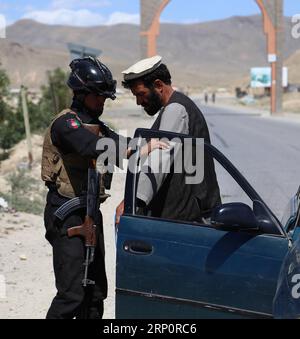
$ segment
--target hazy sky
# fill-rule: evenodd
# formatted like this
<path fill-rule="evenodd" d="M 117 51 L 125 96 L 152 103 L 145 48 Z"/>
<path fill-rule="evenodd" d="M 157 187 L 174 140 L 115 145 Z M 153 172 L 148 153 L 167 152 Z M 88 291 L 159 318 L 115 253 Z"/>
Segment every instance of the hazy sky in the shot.
<path fill-rule="evenodd" d="M 4 15 L 8 23 L 10 24 L 22 18 L 30 18 L 44 23 L 53 24 L 62 24 L 83 26 L 87 26 L 105 24 L 109 25 L 122 22 L 139 24 L 139 0 L 46 0 L 41 2 L 40 0 L 0 0 L 0 14 Z M 235 15 L 247 15 L 261 13 L 254 0 L 191 0 L 172 0 L 163 13 L 162 18 L 162 22 L 176 22 L 181 23 L 200 22 L 225 18 Z M 285 15 L 291 16 L 300 12 L 300 0 L 284 0 L 285 4 Z"/>

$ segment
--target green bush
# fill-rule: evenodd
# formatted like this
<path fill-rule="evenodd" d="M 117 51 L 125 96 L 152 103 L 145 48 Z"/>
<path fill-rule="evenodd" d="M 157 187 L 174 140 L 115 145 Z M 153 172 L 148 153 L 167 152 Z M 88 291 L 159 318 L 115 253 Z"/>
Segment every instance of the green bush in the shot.
<path fill-rule="evenodd" d="M 30 125 L 32 132 L 43 133 L 49 125 L 54 117 L 64 109 L 70 106 L 72 99 L 71 91 L 66 84 L 67 78 L 67 74 L 61 69 L 58 68 L 53 71 L 48 73 L 48 84 L 41 87 L 42 94 L 40 102 L 37 104 L 32 103 L 27 99 L 29 115 Z M 19 100 L 18 112 L 22 112 L 21 100 Z"/>
<path fill-rule="evenodd" d="M 45 193 L 39 193 L 40 181 L 37 180 L 29 176 L 27 172 L 23 170 L 19 170 L 12 174 L 8 177 L 8 181 L 10 185 L 10 194 L 4 194 L 0 192 L 0 196 L 1 196 L 9 203 L 9 207 L 18 211 L 40 215 L 43 211 L 45 204 Z"/>
<path fill-rule="evenodd" d="M 48 72 L 48 84 L 42 87 L 42 96 L 40 102 L 36 104 L 27 99 L 30 125 L 32 133 L 43 133 L 50 123 L 54 116 L 64 109 L 69 107 L 72 99 L 71 92 L 66 84 L 67 76 L 65 72 L 58 68 L 52 72 Z M 25 138 L 25 131 L 21 95 L 19 97 L 19 103 L 16 109 L 11 108 L 6 102 L 9 95 L 9 80 L 4 70 L 0 70 L 0 148 L 4 151 L 8 150 L 21 140 Z"/>
<path fill-rule="evenodd" d="M 2 120 L 0 126 L 0 147 L 4 150 L 8 150 L 25 137 L 25 131 L 23 115 L 20 111 L 15 112 L 5 104 L 6 108 L 4 108 L 1 112 L 1 108 L 0 108 Z M 1 107 L 1 102 L 0 105 Z"/>
<path fill-rule="evenodd" d="M 0 102 L 4 97 L 8 96 L 9 92 L 9 88 L 10 82 L 8 77 L 5 71 L 0 69 Z"/>
<path fill-rule="evenodd" d="M 64 109 L 70 106 L 72 98 L 71 91 L 66 85 L 67 79 L 67 74 L 61 69 L 58 68 L 52 72 L 48 72 L 48 82 L 47 86 L 42 86 L 42 98 L 38 106 L 36 112 L 33 108 L 33 118 L 36 122 L 34 128 L 43 128 L 47 127 L 55 115 L 59 113 Z"/>
<path fill-rule="evenodd" d="M 0 70 L 0 147 L 2 150 L 6 150 L 10 148 L 17 142 L 21 139 L 24 134 L 24 129 L 22 125 L 19 120 L 19 117 L 16 117 L 11 107 L 5 102 L 8 97 L 9 89 L 9 80 L 4 70 Z"/>

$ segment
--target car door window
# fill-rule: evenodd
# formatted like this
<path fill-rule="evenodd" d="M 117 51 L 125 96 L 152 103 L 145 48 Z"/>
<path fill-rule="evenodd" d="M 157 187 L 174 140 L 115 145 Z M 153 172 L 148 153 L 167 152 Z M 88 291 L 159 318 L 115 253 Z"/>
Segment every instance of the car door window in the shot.
<path fill-rule="evenodd" d="M 222 200 L 222 204 L 229 203 L 240 202 L 245 204 L 252 208 L 254 203 L 252 201 L 242 188 L 224 168 L 219 162 L 215 161 L 215 166 Z"/>
<path fill-rule="evenodd" d="M 215 169 L 220 190 L 220 194 L 221 200 L 219 204 L 240 203 L 247 205 L 263 222 L 260 232 L 274 234 L 283 234 L 280 223 L 256 192 L 246 180 L 223 155 L 210 145 L 205 145 L 205 160 L 213 158 Z M 192 190 L 191 198 L 184 203 L 191 209 L 191 205 L 188 206 L 192 198 L 194 206 L 193 211 L 198 203 L 199 213 L 195 214 L 191 218 L 191 213 L 182 213 L 178 216 L 177 209 L 184 209 L 186 205 L 171 206 L 170 208 L 174 213 L 174 218 L 171 213 L 164 213 L 164 209 L 170 207 L 164 205 L 166 201 L 163 190 L 167 187 L 167 194 L 170 194 L 171 177 L 174 169 L 171 164 L 169 167 L 170 172 L 164 174 L 159 177 L 161 181 L 158 186 L 155 180 L 156 176 L 147 175 L 147 179 L 152 187 L 153 194 L 152 201 L 156 201 L 157 207 L 154 214 L 151 206 L 152 202 L 145 206 L 138 195 L 141 191 L 140 171 L 134 178 L 134 209 L 133 213 L 139 215 L 157 219 L 174 220 L 178 222 L 185 222 L 205 225 L 211 228 L 210 217 L 213 210 L 208 210 L 204 214 L 205 208 L 201 208 L 198 197 L 201 193 L 202 186 L 200 184 L 198 191 Z M 178 180 L 175 192 L 171 190 L 172 197 L 168 197 L 171 204 L 179 196 L 184 199 L 186 191 L 191 191 L 191 186 L 184 181 Z M 184 141 L 181 139 L 181 151 L 176 153 L 182 152 L 180 157 L 184 158 L 185 146 Z M 192 152 L 197 151 L 196 147 L 192 147 Z M 208 169 L 204 166 L 204 173 Z M 162 136 L 166 137 L 161 131 Z M 193 161 L 195 160 L 192 154 Z M 156 151 L 157 153 L 162 151 Z"/>

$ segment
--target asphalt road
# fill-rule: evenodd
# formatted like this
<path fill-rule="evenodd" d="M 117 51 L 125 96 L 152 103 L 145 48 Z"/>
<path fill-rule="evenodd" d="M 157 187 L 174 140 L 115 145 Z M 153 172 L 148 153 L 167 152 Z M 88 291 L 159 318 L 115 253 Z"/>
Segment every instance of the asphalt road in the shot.
<path fill-rule="evenodd" d="M 300 131 L 300 117 L 298 122 L 288 121 L 247 113 L 239 113 L 210 106 L 201 106 L 201 109 L 205 116 L 209 126 L 212 142 L 240 171 L 244 175 L 273 211 L 280 220 L 290 198 L 296 193 L 300 184 L 300 145 L 299 141 Z M 224 175 L 220 175 L 218 167 L 217 171 L 221 188 L 224 185 L 230 188 L 228 183 L 223 183 Z M 233 200 L 238 199 L 235 189 L 233 194 L 223 193 L 225 197 Z"/>

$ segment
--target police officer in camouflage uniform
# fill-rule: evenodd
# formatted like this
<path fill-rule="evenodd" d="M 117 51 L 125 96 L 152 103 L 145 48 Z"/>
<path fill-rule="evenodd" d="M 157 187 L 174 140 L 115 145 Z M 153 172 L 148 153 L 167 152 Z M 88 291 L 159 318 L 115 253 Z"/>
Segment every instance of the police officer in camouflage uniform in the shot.
<path fill-rule="evenodd" d="M 88 178 L 88 170 L 90 161 L 97 158 L 100 152 L 96 150 L 96 145 L 102 136 L 112 138 L 118 147 L 124 142 L 126 151 L 128 140 L 119 136 L 98 119 L 102 114 L 106 99 L 115 99 L 116 83 L 109 69 L 97 59 L 89 58 L 75 59 L 70 66 L 72 70 L 67 84 L 74 91 L 74 98 L 71 107 L 58 114 L 52 122 L 46 133 L 43 147 L 42 166 L 42 178 L 49 190 L 44 216 L 47 239 L 53 247 L 53 262 L 56 281 L 57 293 L 47 314 L 47 319 L 58 319 L 79 318 L 100 319 L 103 315 L 103 301 L 107 295 L 107 282 L 105 268 L 102 216 L 99 210 L 97 230 L 97 244 L 94 261 L 89 268 L 89 279 L 95 280 L 95 285 L 84 288 L 82 284 L 84 272 L 85 247 L 82 239 L 78 237 L 68 238 L 66 229 L 83 224 L 86 213 L 85 209 L 78 210 L 70 215 L 63 221 L 59 221 L 54 215 L 55 211 L 70 199 L 86 195 Z M 101 191 L 100 201 L 103 202 L 109 197 L 105 192 L 104 182 L 109 189 L 109 176 L 101 181 L 100 193 Z M 100 135 L 95 135 L 95 127 L 100 126 Z"/>

